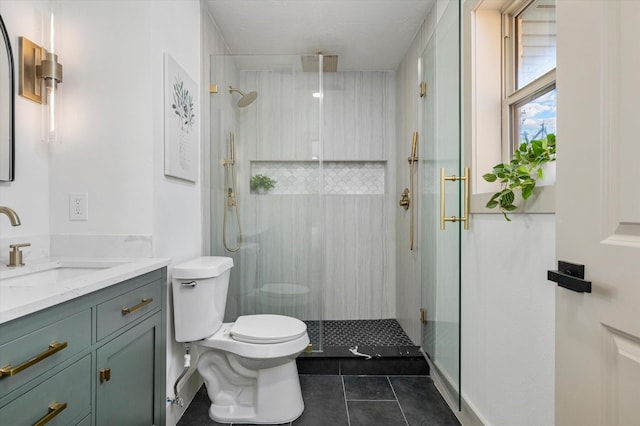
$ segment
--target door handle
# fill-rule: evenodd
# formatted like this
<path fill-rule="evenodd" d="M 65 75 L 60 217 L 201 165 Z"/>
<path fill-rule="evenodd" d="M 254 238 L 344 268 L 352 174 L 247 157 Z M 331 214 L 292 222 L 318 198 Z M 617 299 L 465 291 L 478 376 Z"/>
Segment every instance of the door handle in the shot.
<path fill-rule="evenodd" d="M 460 221 L 464 222 L 464 229 L 469 230 L 469 207 L 470 203 L 469 178 L 469 169 L 467 166 L 464 170 L 464 176 L 446 176 L 444 167 L 440 169 L 440 229 L 444 231 L 446 222 L 452 222 L 454 223 Z M 445 181 L 451 181 L 455 182 L 459 180 L 464 181 L 464 216 L 460 217 L 452 216 L 448 218 L 445 214 Z"/>
<path fill-rule="evenodd" d="M 560 286 L 576 292 L 591 293 L 591 281 L 584 280 L 584 265 L 569 263 L 571 262 L 558 261 L 558 270 L 548 270 L 547 276 L 549 281 L 556 282 Z"/>

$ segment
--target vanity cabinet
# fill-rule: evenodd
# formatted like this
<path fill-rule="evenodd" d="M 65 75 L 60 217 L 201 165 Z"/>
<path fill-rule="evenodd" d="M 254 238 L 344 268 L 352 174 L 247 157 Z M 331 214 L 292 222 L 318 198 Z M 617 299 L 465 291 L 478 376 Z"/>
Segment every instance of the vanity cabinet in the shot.
<path fill-rule="evenodd" d="M 52 425 L 165 425 L 165 392 L 166 268 L 161 268 L 50 308 L 0 325 L 0 424 L 15 425 L 47 424 Z"/>

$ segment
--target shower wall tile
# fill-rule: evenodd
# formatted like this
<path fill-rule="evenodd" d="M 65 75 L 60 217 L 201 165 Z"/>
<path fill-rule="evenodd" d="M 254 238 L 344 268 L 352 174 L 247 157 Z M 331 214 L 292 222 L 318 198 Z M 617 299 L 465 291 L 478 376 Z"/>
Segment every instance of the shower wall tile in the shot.
<path fill-rule="evenodd" d="M 325 75 L 323 129 L 319 125 L 321 119 L 318 99 L 310 95 L 318 90 L 318 74 L 298 72 L 291 64 L 275 65 L 263 70 L 239 70 L 242 66 L 231 59 L 219 67 L 227 78 L 216 79 L 222 87 L 232 85 L 246 92 L 256 90 L 259 94 L 257 100 L 247 108 L 236 108 L 237 95 L 230 95 L 223 90 L 212 98 L 212 119 L 221 129 L 212 130 L 211 169 L 212 248 L 213 254 L 231 256 L 234 260 L 228 296 L 226 320 L 232 320 L 240 314 L 271 311 L 306 319 L 373 319 L 395 317 L 395 218 L 396 212 L 395 171 L 386 167 L 395 163 L 395 74 L 391 72 L 345 72 Z M 227 240 L 232 245 L 237 244 L 240 231 L 236 224 L 235 209 L 225 206 L 225 173 L 220 161 L 228 156 L 229 131 L 235 133 L 235 182 L 243 240 L 241 248 L 233 253 L 222 248 L 223 213 L 227 208 Z M 267 196 L 250 194 L 249 177 L 258 172 L 254 165 L 271 163 L 288 164 L 274 175 L 267 169 L 261 170 L 279 182 Z M 265 290 L 274 284 L 294 285 L 305 295 L 291 295 L 276 303 Z M 318 157 L 323 159 L 324 195 L 320 196 L 318 171 L 307 165 L 317 163 Z M 296 179 L 299 172 L 307 176 L 302 184 Z"/>
<path fill-rule="evenodd" d="M 342 72 L 338 73 L 325 73 L 324 78 L 324 96 L 323 159 L 328 160 L 379 160 L 387 158 L 387 146 L 395 137 L 394 131 L 395 109 L 395 74 L 391 72 Z"/>
<path fill-rule="evenodd" d="M 385 162 L 323 162 L 321 168 L 319 162 L 251 162 L 251 176 L 260 175 L 268 176 L 277 182 L 275 187 L 269 191 L 269 194 L 318 194 L 321 176 L 324 183 L 322 191 L 323 194 L 363 195 L 368 194 L 385 194 Z"/>
<path fill-rule="evenodd" d="M 384 280 L 386 267 L 385 254 L 386 237 L 383 211 L 384 197 L 379 195 L 353 197 L 335 196 L 325 196 L 325 208 L 327 213 L 325 219 L 325 263 L 324 310 L 326 319 L 357 319 L 378 318 L 384 310 L 385 284 Z"/>
<path fill-rule="evenodd" d="M 242 85 L 248 90 L 257 90 L 259 94 L 256 105 L 238 110 L 238 115 L 245 137 L 254 147 L 251 158 L 266 160 L 309 160 L 320 157 L 320 102 L 311 95 L 319 90 L 318 74 L 298 71 L 290 65 L 273 65 L 270 69 L 257 71 L 242 71 L 241 76 Z"/>
<path fill-rule="evenodd" d="M 341 194 L 345 195 L 356 194 L 362 195 L 379 194 L 385 194 L 385 162 L 325 162 L 323 165 L 323 178 L 324 184 L 323 193 L 328 194 Z"/>

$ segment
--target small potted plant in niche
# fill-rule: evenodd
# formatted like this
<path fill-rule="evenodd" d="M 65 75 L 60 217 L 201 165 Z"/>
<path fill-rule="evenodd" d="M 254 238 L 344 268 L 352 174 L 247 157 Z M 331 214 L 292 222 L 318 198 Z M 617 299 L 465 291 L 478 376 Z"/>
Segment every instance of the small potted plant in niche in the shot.
<path fill-rule="evenodd" d="M 483 179 L 489 182 L 501 182 L 501 190 L 495 193 L 486 204 L 487 208 L 499 208 L 507 221 L 511 221 L 507 213 L 516 210 L 514 191 L 519 189 L 523 199 L 527 199 L 531 196 L 536 185 L 536 180 L 544 178 L 544 169 L 545 165 L 556 160 L 556 141 L 555 134 L 549 133 L 545 138 L 522 143 L 514 153 L 510 163 L 501 163 L 493 167 L 492 173 L 483 174 Z"/>
<path fill-rule="evenodd" d="M 250 187 L 252 191 L 259 194 L 263 194 L 267 192 L 274 187 L 277 182 L 269 177 L 261 174 L 258 174 L 251 177 L 250 182 Z"/>

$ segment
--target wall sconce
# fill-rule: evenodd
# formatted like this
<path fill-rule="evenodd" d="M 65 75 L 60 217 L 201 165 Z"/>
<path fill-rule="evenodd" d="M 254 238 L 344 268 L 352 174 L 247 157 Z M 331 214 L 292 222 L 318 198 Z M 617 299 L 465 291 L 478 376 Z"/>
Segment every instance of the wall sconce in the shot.
<path fill-rule="evenodd" d="M 19 95 L 38 103 L 46 105 L 43 115 L 43 142 L 56 142 L 58 138 L 55 116 L 56 92 L 58 83 L 63 82 L 63 68 L 54 52 L 54 18 L 52 13 L 50 25 L 50 50 L 36 44 L 24 37 L 19 37 Z"/>

